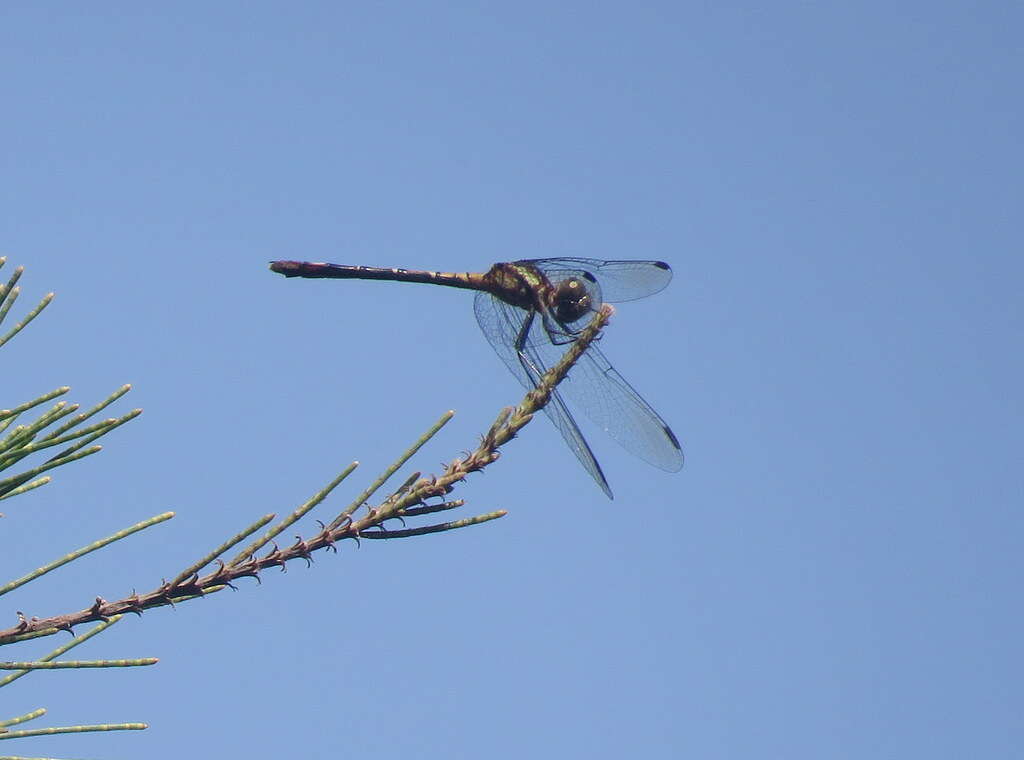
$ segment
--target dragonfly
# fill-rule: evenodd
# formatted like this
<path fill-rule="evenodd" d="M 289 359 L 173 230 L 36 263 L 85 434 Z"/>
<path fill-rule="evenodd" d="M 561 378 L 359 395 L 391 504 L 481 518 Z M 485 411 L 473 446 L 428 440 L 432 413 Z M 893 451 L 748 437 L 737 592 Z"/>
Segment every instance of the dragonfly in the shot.
<path fill-rule="evenodd" d="M 671 280 L 672 270 L 666 262 L 629 260 L 610 261 L 582 258 L 542 258 L 495 264 L 485 273 L 451 273 L 285 260 L 271 262 L 270 269 L 287 277 L 377 280 L 433 284 L 477 291 L 474 308 L 481 331 L 510 371 L 528 390 L 536 387 L 547 370 L 554 365 L 601 305 L 644 298 L 663 290 Z M 658 413 L 641 397 L 592 342 L 552 395 L 544 409 L 572 452 L 609 498 L 614 497 L 601 467 L 564 401 L 566 397 L 626 450 L 660 469 L 674 473 L 682 468 L 684 458 L 678 439 Z"/>

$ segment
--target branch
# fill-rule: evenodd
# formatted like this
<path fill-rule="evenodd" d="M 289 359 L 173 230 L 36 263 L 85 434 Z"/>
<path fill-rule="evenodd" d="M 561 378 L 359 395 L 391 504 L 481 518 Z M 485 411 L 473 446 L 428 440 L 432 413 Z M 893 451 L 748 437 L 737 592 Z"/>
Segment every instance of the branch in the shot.
<path fill-rule="evenodd" d="M 426 499 L 445 496 L 470 473 L 480 471 L 500 458 L 499 448 L 513 439 L 549 401 L 552 393 L 608 322 L 614 310 L 605 304 L 576 338 L 560 361 L 543 375 L 537 388 L 529 391 L 517 407 L 504 409 L 473 452 L 446 465 L 443 474 L 409 479 L 378 506 L 366 506 L 362 517 L 355 516 L 367 499 L 453 416 L 449 411 L 353 502 L 309 539 L 297 535 L 295 543 L 283 549 L 276 546 L 259 558 L 254 553 L 322 501 L 358 464 L 354 462 L 324 488 L 228 563 L 219 557 L 270 520 L 270 515 L 223 543 L 220 547 L 175 575 L 173 579 L 144 594 L 135 593 L 112 603 L 98 596 L 90 607 L 76 612 L 42 618 L 19 616 L 18 625 L 0 632 L 0 645 L 62 630 L 72 632 L 74 626 L 97 621 L 112 621 L 128 611 L 140 615 L 146 610 L 201 597 L 223 590 L 242 578 L 259 578 L 262 571 L 275 566 L 285 571 L 288 562 L 300 558 L 311 564 L 313 552 L 327 548 L 335 551 L 342 540 L 402 538 L 453 530 L 494 520 L 507 514 L 503 509 L 472 517 L 438 524 L 388 531 L 384 525 L 387 520 L 419 516 L 462 507 L 463 500 L 447 501 L 437 505 L 425 505 Z M 200 570 L 212 562 L 217 568 L 201 575 Z"/>

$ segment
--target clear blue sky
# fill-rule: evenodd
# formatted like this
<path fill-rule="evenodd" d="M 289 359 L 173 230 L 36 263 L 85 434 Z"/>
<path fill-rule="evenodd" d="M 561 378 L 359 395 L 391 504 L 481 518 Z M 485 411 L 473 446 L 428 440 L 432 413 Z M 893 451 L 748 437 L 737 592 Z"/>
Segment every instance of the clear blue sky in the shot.
<path fill-rule="evenodd" d="M 87 404 L 129 381 L 143 418 L 108 438 L 101 456 L 59 472 L 54 485 L 6 504 L 4 577 L 13 577 L 89 540 L 170 508 L 177 519 L 5 599 L 3 614 L 47 615 L 154 586 L 259 514 L 291 510 L 354 458 L 364 464 L 329 506 L 340 508 L 447 408 L 459 416 L 413 463 L 428 472 L 468 447 L 520 389 L 478 332 L 468 292 L 386 283 L 285 280 L 265 268 L 271 258 L 467 271 L 518 258 L 573 256 L 669 260 L 676 278 L 663 294 L 621 307 L 601 347 L 677 431 L 688 460 L 675 476 L 648 467 L 586 427 L 617 497 L 606 501 L 544 418 L 527 428 L 498 465 L 461 488 L 467 515 L 505 507 L 506 519 L 467 531 L 346 550 L 208 600 L 126 622 L 75 653 L 77 657 L 161 656 L 161 665 L 141 672 L 36 673 L 5 693 L 4 716 L 48 706 L 44 725 L 141 720 L 153 724 L 144 734 L 41 739 L 6 752 L 88 757 L 624 758 L 992 758 L 1017 756 L 1022 742 L 1020 562 L 1022 488 L 1021 9 L 1016 3 L 518 3 L 229 3 L 139 4 L 7 3 L 1 11 L 0 252 L 26 267 L 25 304 L 54 289 L 52 309 L 4 352 L 4 407 L 65 383 Z"/>

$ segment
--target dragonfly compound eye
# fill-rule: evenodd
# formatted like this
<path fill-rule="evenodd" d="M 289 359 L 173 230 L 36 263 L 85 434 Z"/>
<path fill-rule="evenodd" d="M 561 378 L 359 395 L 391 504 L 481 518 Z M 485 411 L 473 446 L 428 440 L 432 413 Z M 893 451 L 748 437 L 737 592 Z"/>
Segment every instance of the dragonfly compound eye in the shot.
<path fill-rule="evenodd" d="M 577 278 L 572 278 L 559 283 L 553 292 L 552 305 L 552 310 L 557 320 L 564 324 L 570 324 L 577 321 L 590 312 L 593 307 L 593 299 L 590 292 L 583 281 Z"/>

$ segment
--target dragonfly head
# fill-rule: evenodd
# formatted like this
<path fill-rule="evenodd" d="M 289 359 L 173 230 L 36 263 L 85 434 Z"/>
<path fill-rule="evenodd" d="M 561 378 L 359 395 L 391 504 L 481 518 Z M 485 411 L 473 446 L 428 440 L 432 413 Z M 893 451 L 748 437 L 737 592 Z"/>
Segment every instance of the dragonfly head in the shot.
<path fill-rule="evenodd" d="M 567 325 L 571 325 L 585 316 L 600 305 L 600 296 L 595 278 L 587 273 L 582 273 L 581 276 L 573 276 L 555 283 L 549 293 L 549 302 L 548 307 L 558 322 Z"/>

